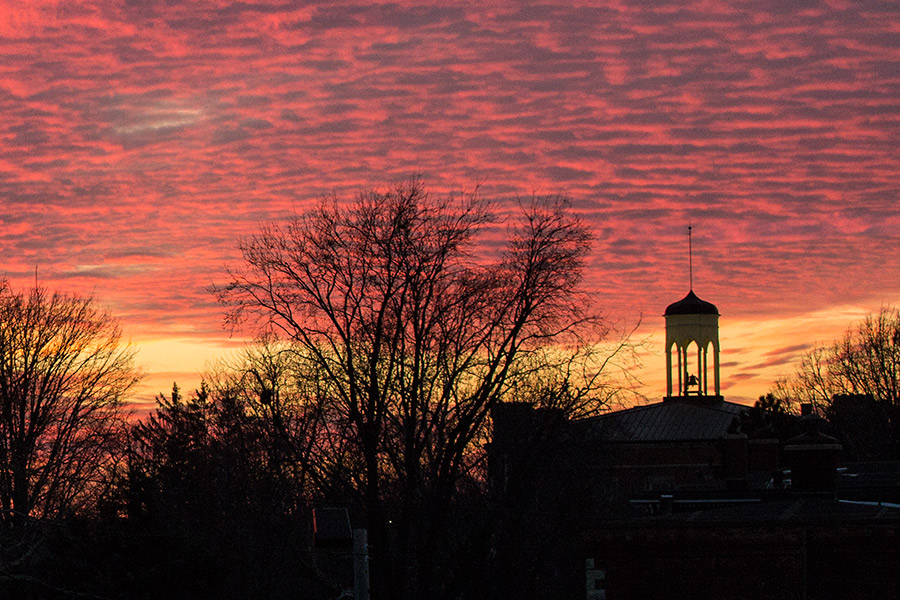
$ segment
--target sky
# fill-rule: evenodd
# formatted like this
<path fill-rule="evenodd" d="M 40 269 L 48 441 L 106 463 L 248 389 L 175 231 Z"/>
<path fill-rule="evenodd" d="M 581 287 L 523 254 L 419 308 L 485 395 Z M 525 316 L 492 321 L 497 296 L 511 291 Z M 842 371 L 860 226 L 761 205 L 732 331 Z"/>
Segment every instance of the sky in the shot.
<path fill-rule="evenodd" d="M 195 387 L 207 363 L 235 352 L 252 332 L 230 330 L 209 287 L 227 281 L 225 269 L 240 265 L 239 241 L 269 221 L 282 221 L 330 192 L 345 196 L 420 174 L 434 195 L 476 188 L 502 211 L 519 196 L 565 193 L 593 231 L 594 243 L 584 285 L 610 320 L 648 342 L 640 374 L 647 399 L 665 394 L 662 312 L 689 291 L 687 225 L 693 227 L 693 290 L 719 308 L 723 394 L 730 400 L 750 402 L 792 371 L 799 357 L 816 343 L 828 343 L 869 312 L 900 303 L 900 3 L 890 0 L 498 2 L 304 2 L 269 0 L 175 2 L 171 0 L 80 1 L 0 0 L 0 275 L 19 288 L 35 284 L 90 296 L 120 319 L 147 376 L 135 399 L 145 403 L 177 381 L 184 390 Z"/>

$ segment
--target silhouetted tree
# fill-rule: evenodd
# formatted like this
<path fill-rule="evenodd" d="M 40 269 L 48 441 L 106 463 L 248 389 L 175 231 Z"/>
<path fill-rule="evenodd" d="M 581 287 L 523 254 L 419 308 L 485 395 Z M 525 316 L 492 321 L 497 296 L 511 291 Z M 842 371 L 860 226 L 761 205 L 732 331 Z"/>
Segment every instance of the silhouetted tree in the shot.
<path fill-rule="evenodd" d="M 213 394 L 239 408 L 241 418 L 252 421 L 265 439 L 268 468 L 304 497 L 328 495 L 329 487 L 340 482 L 333 470 L 341 468 L 340 457 L 342 453 L 327 429 L 326 403 L 321 402 L 323 378 L 317 376 L 311 365 L 289 344 L 282 343 L 271 337 L 265 337 L 248 346 L 235 358 L 221 361 L 207 373 L 206 380 Z M 346 490 L 337 490 L 338 495 L 345 496 Z"/>
<path fill-rule="evenodd" d="M 773 392 L 777 397 L 790 398 L 794 403 L 811 403 L 835 428 L 835 433 L 841 440 L 851 457 L 863 459 L 896 457 L 900 443 L 900 310 L 883 307 L 878 313 L 869 315 L 857 326 L 848 330 L 842 338 L 827 346 L 817 346 L 804 356 L 794 375 L 779 382 Z"/>
<path fill-rule="evenodd" d="M 159 395 L 155 412 L 133 426 L 127 476 L 123 484 L 122 498 L 132 531 L 148 536 L 133 552 L 143 568 L 135 577 L 151 597 L 220 598 L 264 597 L 269 598 L 295 597 L 298 586 L 304 588 L 307 597 L 316 598 L 327 592 L 337 595 L 333 584 L 314 570 L 309 554 L 311 537 L 310 514 L 293 472 L 285 472 L 285 461 L 278 456 L 281 441 L 243 393 L 239 394 L 233 382 L 215 381 L 183 399 L 176 385 L 169 397 Z"/>
<path fill-rule="evenodd" d="M 835 395 L 868 395 L 878 402 L 893 405 L 900 405 L 900 313 L 897 309 L 883 308 L 876 314 L 868 315 L 861 324 L 848 330 L 844 336 L 830 345 L 816 347 L 804 356 L 799 367 L 793 376 L 779 383 L 777 394 L 787 395 L 801 403 L 809 403 L 824 409 L 831 403 Z"/>
<path fill-rule="evenodd" d="M 207 514 L 214 504 L 216 492 L 212 461 L 216 458 L 213 444 L 211 410 L 205 387 L 189 398 L 183 398 L 176 384 L 169 398 L 162 394 L 156 397 L 157 407 L 153 413 L 133 425 L 130 438 L 127 485 L 128 513 L 133 518 L 155 517 L 167 521 L 169 531 L 176 531 L 183 527 L 192 527 L 200 516 Z"/>
<path fill-rule="evenodd" d="M 797 436 L 804 432 L 797 409 L 793 404 L 790 399 L 773 393 L 769 393 L 764 396 L 760 396 L 753 406 L 746 409 L 737 417 L 731 427 L 733 432 L 746 434 L 750 439 L 776 439 L 784 441 Z"/>
<path fill-rule="evenodd" d="M 26 516 L 43 517 L 78 514 L 90 509 L 103 489 L 107 472 L 118 456 L 110 448 L 116 442 L 123 399 L 140 377 L 133 365 L 134 349 L 122 345 L 120 327 L 114 318 L 95 307 L 91 299 L 49 292 L 38 286 L 26 292 L 15 292 L 4 282 L 0 287 L 0 504 L 3 521 L 9 523 Z"/>
<path fill-rule="evenodd" d="M 509 237 L 501 259 L 492 263 L 478 253 L 478 236 L 495 217 L 475 194 L 439 200 L 427 194 L 418 178 L 385 191 L 362 192 L 351 204 L 327 197 L 317 209 L 293 219 L 286 227 L 268 226 L 241 245 L 246 265 L 219 294 L 231 307 L 231 321 L 254 317 L 263 330 L 279 333 L 293 348 L 296 369 L 307 382 L 306 392 L 326 420 L 322 453 L 316 460 L 337 467 L 334 471 L 363 504 L 372 547 L 373 593 L 384 598 L 426 596 L 435 590 L 435 580 L 451 576 L 446 555 L 438 554 L 451 544 L 449 524 L 453 503 L 473 479 L 480 478 L 491 408 L 536 371 L 555 364 L 569 381 L 592 391 L 568 396 L 586 411 L 606 398 L 597 391 L 607 387 L 598 353 L 587 350 L 606 330 L 603 320 L 584 311 L 583 298 L 575 293 L 591 238 L 564 198 L 534 198 L 521 204 L 521 218 L 508 228 Z"/>

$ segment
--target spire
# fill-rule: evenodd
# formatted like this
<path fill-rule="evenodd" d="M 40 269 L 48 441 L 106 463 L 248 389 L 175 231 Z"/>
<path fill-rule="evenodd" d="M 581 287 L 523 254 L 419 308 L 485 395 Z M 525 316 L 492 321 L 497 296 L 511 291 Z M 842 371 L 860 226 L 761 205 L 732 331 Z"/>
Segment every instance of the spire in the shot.
<path fill-rule="evenodd" d="M 689 223 L 688 227 L 689 247 L 689 290 L 692 290 L 693 287 L 692 282 L 692 227 Z"/>

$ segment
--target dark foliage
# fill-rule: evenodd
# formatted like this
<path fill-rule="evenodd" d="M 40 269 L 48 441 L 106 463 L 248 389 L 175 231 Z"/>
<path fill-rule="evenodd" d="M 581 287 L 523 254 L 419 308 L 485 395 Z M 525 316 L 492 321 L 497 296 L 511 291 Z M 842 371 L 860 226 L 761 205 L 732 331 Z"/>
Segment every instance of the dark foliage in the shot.
<path fill-rule="evenodd" d="M 885 460 L 895 460 L 900 458 L 900 406 L 880 401 L 869 395 L 837 394 L 826 408 L 825 413 L 834 433 L 841 443 L 848 459 L 860 461 Z"/>
<path fill-rule="evenodd" d="M 783 442 L 802 434 L 804 430 L 800 416 L 794 413 L 792 405 L 790 401 L 769 393 L 764 396 L 760 396 L 753 406 L 745 410 L 736 418 L 730 429 L 734 433 L 744 433 L 751 439 L 777 439 Z"/>
<path fill-rule="evenodd" d="M 205 386 L 185 401 L 174 388 L 170 398 L 159 397 L 156 413 L 134 427 L 122 500 L 130 530 L 146 538 L 133 555 L 143 566 L 144 581 L 164 598 L 169 594 L 181 597 L 207 598 L 294 597 L 298 589 L 306 588 L 322 597 L 337 595 L 335 585 L 317 574 L 310 556 L 312 536 L 309 505 L 289 477 L 273 463 L 271 430 L 260 417 L 251 413 L 238 397 L 229 394 L 216 396 Z"/>

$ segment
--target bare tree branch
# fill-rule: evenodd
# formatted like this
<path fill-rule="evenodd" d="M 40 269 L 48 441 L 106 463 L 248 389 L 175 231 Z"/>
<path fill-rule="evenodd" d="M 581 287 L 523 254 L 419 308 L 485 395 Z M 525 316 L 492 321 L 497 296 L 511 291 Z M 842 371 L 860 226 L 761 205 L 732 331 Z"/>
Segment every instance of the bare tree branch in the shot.
<path fill-rule="evenodd" d="M 110 449 L 122 420 L 122 400 L 141 375 L 133 368 L 134 348 L 121 345 L 121 329 L 113 318 L 96 308 L 90 299 L 53 293 L 37 287 L 26 293 L 15 292 L 5 282 L 0 289 L 0 465 L 0 500 L 5 522 L 11 514 L 42 516 L 79 513 L 89 508 L 99 491 L 104 472 L 117 459 Z"/>

